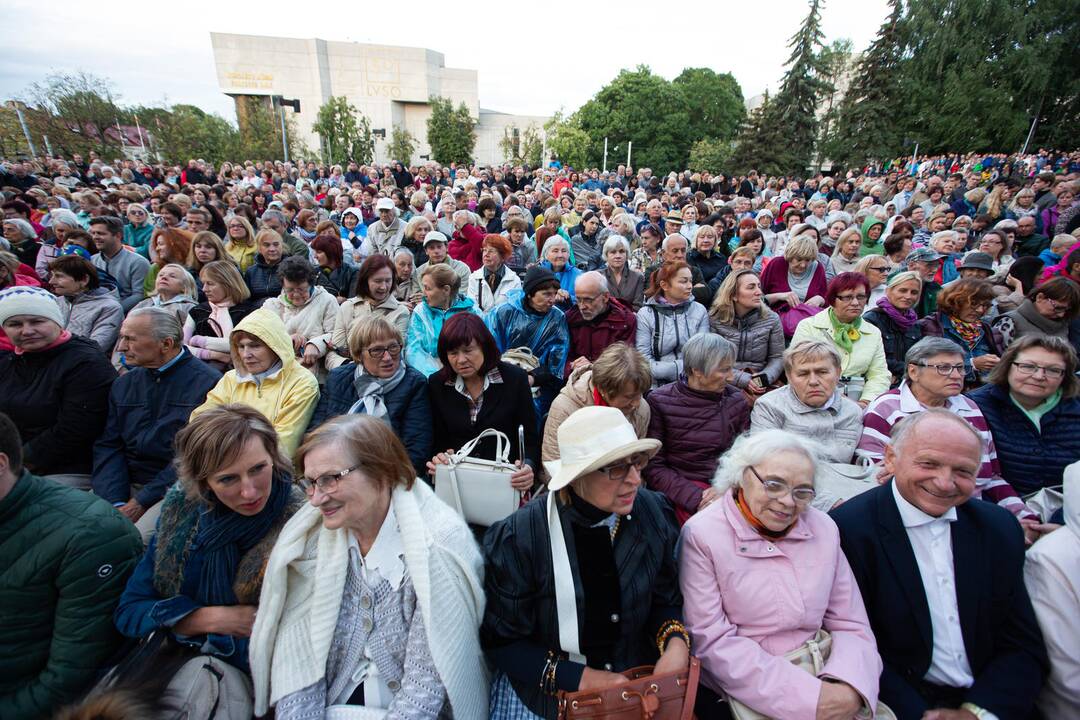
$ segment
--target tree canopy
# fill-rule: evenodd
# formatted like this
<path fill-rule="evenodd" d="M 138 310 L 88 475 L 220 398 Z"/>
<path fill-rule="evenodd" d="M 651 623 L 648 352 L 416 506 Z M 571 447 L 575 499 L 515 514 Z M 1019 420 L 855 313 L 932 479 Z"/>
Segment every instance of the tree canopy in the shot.
<path fill-rule="evenodd" d="M 476 140 L 474 121 L 463 101 L 456 109 L 450 99 L 434 96 L 430 98 L 431 114 L 427 121 L 427 140 L 432 152 L 433 159 L 441 164 L 462 163 L 471 163 Z"/>
<path fill-rule="evenodd" d="M 324 157 L 327 163 L 340 162 L 349 158 L 363 164 L 371 162 L 374 154 L 373 139 L 370 123 L 367 117 L 363 115 L 343 96 L 331 96 L 319 109 L 316 120 L 312 127 L 313 132 L 320 135 Z"/>

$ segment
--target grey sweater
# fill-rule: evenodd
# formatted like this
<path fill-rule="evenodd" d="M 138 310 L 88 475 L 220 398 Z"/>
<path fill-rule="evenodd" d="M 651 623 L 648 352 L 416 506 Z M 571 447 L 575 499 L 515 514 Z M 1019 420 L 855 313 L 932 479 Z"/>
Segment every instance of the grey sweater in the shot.
<path fill-rule="evenodd" d="M 751 432 L 766 429 L 783 429 L 808 439 L 819 451 L 822 460 L 838 463 L 850 463 L 862 432 L 862 410 L 856 402 L 835 391 L 828 408 L 812 408 L 798 399 L 790 385 L 764 394 L 757 400 L 751 413 Z"/>
<path fill-rule="evenodd" d="M 143 288 L 145 279 L 150 267 L 148 260 L 137 253 L 122 249 L 117 254 L 107 259 L 101 251 L 90 258 L 95 267 L 106 272 L 114 278 L 118 284 L 119 299 L 125 313 L 131 309 L 144 298 Z"/>

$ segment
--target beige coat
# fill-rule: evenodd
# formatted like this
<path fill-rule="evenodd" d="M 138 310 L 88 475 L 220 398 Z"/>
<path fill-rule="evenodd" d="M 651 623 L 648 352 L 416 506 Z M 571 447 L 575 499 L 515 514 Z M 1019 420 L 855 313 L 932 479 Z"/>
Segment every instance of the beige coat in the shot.
<path fill-rule="evenodd" d="M 566 384 L 551 406 L 544 429 L 542 448 L 542 460 L 546 461 L 560 458 L 557 437 L 558 427 L 575 411 L 581 408 L 593 405 L 592 371 L 590 367 L 575 369 L 570 375 Z M 626 417 L 633 426 L 638 438 L 645 438 L 652 413 L 647 402 L 641 400 L 631 414 Z"/>
<path fill-rule="evenodd" d="M 326 370 L 331 370 L 350 360 L 347 353 L 347 344 L 348 333 L 359 319 L 374 314 L 383 316 L 400 331 L 403 345 L 410 318 L 409 309 L 391 295 L 377 306 L 372 306 L 364 299 L 357 297 L 351 298 L 343 302 L 338 309 L 332 332 L 310 340 L 325 360 Z M 338 349 L 344 350 L 345 354 L 338 353 Z"/>

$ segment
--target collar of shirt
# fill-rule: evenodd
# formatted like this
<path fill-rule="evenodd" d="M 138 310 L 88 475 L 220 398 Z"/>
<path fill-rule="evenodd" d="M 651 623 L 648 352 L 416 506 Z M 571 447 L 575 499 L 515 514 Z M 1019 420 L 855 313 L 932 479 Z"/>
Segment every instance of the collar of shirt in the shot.
<path fill-rule="evenodd" d="M 905 499 L 899 491 L 895 478 L 892 482 L 892 492 L 903 524 L 905 528 L 919 527 L 937 522 L 949 523 L 957 521 L 957 515 L 955 507 L 950 508 L 947 512 L 939 517 L 935 517 L 926 513 Z"/>
<path fill-rule="evenodd" d="M 825 403 L 819 407 L 813 407 L 806 404 L 798 398 L 793 389 L 790 390 L 794 406 L 792 408 L 796 413 L 803 414 L 825 410 L 832 411 L 840 406 L 840 390 L 835 390 Z"/>
<path fill-rule="evenodd" d="M 482 393 L 486 391 L 491 384 L 501 384 L 503 380 L 497 366 L 484 375 L 484 381 Z M 457 391 L 463 395 L 468 396 L 465 386 L 464 379 L 459 375 L 455 375 L 455 379 L 452 381 L 447 380 L 446 384 L 454 386 Z"/>
<path fill-rule="evenodd" d="M 180 352 L 173 358 L 159 367 L 152 371 L 157 375 L 163 374 L 171 367 L 177 363 L 188 354 L 186 348 L 182 346 Z"/>
<path fill-rule="evenodd" d="M 911 390 L 909 384 L 905 379 L 900 386 L 900 396 L 899 409 L 903 412 L 908 415 L 916 413 L 926 409 L 926 408 L 915 396 Z M 960 414 L 962 410 L 968 409 L 961 395 L 958 395 L 946 398 L 945 408 L 955 414 Z"/>
<path fill-rule="evenodd" d="M 375 570 L 395 588 L 400 586 L 405 574 L 405 566 L 403 560 L 404 548 L 393 507 L 391 503 L 375 541 L 370 548 L 366 556 L 361 553 L 358 541 L 353 533 L 348 531 L 350 555 L 357 559 L 369 583 L 371 583 L 371 575 Z"/>

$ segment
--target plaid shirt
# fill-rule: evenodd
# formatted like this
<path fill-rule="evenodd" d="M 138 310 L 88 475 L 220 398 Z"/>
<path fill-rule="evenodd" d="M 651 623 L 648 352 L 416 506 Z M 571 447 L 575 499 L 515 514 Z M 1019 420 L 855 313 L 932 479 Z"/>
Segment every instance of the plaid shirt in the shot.
<path fill-rule="evenodd" d="M 958 395 L 947 399 L 945 408 L 968 421 L 983 440 L 981 464 L 976 478 L 977 486 L 975 495 L 1000 505 L 1020 518 L 1036 517 L 1006 480 L 1002 478 L 994 442 L 987 421 L 976 404 L 966 396 Z M 925 409 L 910 390 L 909 384 L 905 381 L 898 388 L 882 394 L 867 407 L 863 419 L 863 430 L 855 454 L 879 465 L 884 457 L 884 446 L 889 443 L 891 430 L 902 419 Z"/>
<path fill-rule="evenodd" d="M 479 396 L 474 400 L 467 390 L 464 381 L 460 376 L 455 376 L 454 381 L 447 380 L 445 384 L 453 386 L 467 401 L 469 405 L 470 419 L 471 424 L 475 424 L 483 403 L 484 393 L 491 384 L 501 384 L 503 380 L 497 366 L 496 366 L 485 375 L 483 388 Z"/>

